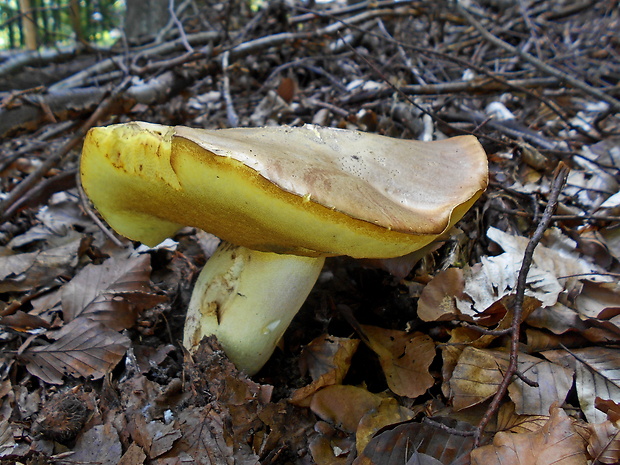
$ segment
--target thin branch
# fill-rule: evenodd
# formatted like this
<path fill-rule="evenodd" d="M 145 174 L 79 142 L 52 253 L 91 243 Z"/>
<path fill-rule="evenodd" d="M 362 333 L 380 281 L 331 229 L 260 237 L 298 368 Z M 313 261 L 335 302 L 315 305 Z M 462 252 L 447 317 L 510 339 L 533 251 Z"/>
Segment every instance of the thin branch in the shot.
<path fill-rule="evenodd" d="M 552 221 L 553 214 L 558 204 L 559 195 L 566 181 L 570 169 L 561 161 L 556 169 L 548 202 L 540 221 L 525 250 L 523 260 L 517 280 L 516 291 L 513 310 L 513 315 L 511 327 L 512 333 L 510 351 L 510 361 L 501 383 L 486 412 L 477 427 L 475 438 L 475 447 L 479 446 L 481 437 L 492 416 L 496 413 L 502 400 L 505 395 L 513 377 L 517 373 L 520 330 L 527 276 L 532 263 L 535 249 Z"/>
<path fill-rule="evenodd" d="M 62 147 L 50 156 L 33 172 L 25 178 L 11 191 L 0 205 L 0 222 L 4 222 L 10 218 L 10 213 L 16 213 L 9 211 L 10 207 L 26 194 L 52 168 L 59 164 L 70 151 L 82 141 L 88 130 L 107 114 L 109 110 L 118 97 L 129 85 L 131 81 L 130 78 L 126 78 L 123 82 L 116 87 L 107 98 L 103 100 L 97 108 L 88 119 Z"/>
<path fill-rule="evenodd" d="M 467 10 L 460 2 L 456 2 L 458 10 L 473 27 L 488 41 L 512 54 L 516 54 L 531 64 L 544 73 L 554 76 L 563 81 L 580 90 L 609 104 L 615 111 L 620 111 L 620 101 L 609 95 L 597 88 L 591 86 L 586 83 L 555 67 L 550 66 L 541 60 L 526 52 L 518 48 L 511 45 L 487 31 Z"/>

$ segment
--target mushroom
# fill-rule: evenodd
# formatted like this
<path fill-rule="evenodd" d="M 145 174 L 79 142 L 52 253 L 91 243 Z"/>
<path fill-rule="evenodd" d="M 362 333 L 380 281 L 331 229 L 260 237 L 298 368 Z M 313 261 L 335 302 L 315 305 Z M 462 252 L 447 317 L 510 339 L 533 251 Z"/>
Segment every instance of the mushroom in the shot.
<path fill-rule="evenodd" d="M 134 122 L 90 129 L 85 141 L 81 161 L 81 180 L 85 191 L 109 225 L 123 236 L 154 246 L 184 226 L 198 227 L 219 237 L 223 241 L 198 277 L 189 306 L 184 333 L 184 346 L 193 351 L 204 336 L 215 334 L 231 361 L 249 374 L 255 374 L 269 358 L 276 345 L 311 290 L 327 256 L 347 255 L 356 258 L 389 258 L 405 255 L 430 243 L 458 221 L 487 187 L 487 157 L 475 136 L 463 136 L 432 142 L 402 140 L 360 132 L 315 126 L 223 129 L 209 130 Z"/>

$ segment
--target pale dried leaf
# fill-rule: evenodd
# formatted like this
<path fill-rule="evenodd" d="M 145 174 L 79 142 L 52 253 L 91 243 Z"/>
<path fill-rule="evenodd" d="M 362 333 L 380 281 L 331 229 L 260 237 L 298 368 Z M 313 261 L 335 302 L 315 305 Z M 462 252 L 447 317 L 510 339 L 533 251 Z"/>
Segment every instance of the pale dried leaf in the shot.
<path fill-rule="evenodd" d="M 588 318 L 599 319 L 607 319 L 617 315 L 620 311 L 620 283 L 592 283 L 586 282 L 580 295 L 576 297 L 575 307 L 580 315 Z"/>
<path fill-rule="evenodd" d="M 597 347 L 571 350 L 576 358 L 576 386 L 581 407 L 586 417 L 590 423 L 600 423 L 606 420 L 606 415 L 595 407 L 595 397 L 610 399 L 616 403 L 620 403 L 620 350 Z"/>
<path fill-rule="evenodd" d="M 410 334 L 403 331 L 382 329 L 378 327 L 362 325 L 361 327 L 366 337 L 365 341 L 378 356 L 389 387 L 393 392 L 399 395 L 414 398 L 424 394 L 434 383 L 434 379 L 429 372 L 429 368 L 435 356 L 435 344 L 429 336 L 419 333 Z"/>
<path fill-rule="evenodd" d="M 515 413 L 515 406 L 513 402 L 507 402 L 501 406 L 498 412 L 497 425 L 497 430 L 514 433 L 526 433 L 540 430 L 549 419 L 549 415 L 519 415 Z"/>
<path fill-rule="evenodd" d="M 480 338 L 481 333 L 471 328 L 461 327 L 456 327 L 450 331 L 451 338 L 447 343 L 439 345 L 442 355 L 442 392 L 447 397 L 452 397 L 450 391 L 450 382 L 453 372 L 464 349 L 467 345 L 477 346 L 474 341 Z"/>
<path fill-rule="evenodd" d="M 467 347 L 462 352 L 450 380 L 450 386 L 453 397 L 453 406 L 456 411 L 481 403 L 495 394 L 503 378 L 503 373 L 507 367 L 504 360 L 496 358 L 493 351 L 479 349 L 472 347 Z"/>
<path fill-rule="evenodd" d="M 158 457 L 169 451 L 173 446 L 174 442 L 181 437 L 181 432 L 177 427 L 175 423 L 166 424 L 158 420 L 147 421 L 147 419 L 140 415 L 136 415 L 130 419 L 132 438 L 151 459 Z M 136 423 L 131 425 L 131 421 Z"/>
<path fill-rule="evenodd" d="M 605 270 L 587 261 L 575 252 L 576 244 L 557 230 L 552 229 L 547 234 L 545 239 L 549 246 L 540 245 L 536 248 L 527 279 L 526 294 L 539 299 L 545 308 L 556 304 L 560 292 L 577 292 L 580 287 L 580 280 L 613 281 L 608 277 L 604 277 Z M 464 314 L 471 314 L 483 311 L 500 298 L 513 292 L 516 286 L 516 281 L 528 241 L 526 237 L 514 236 L 490 227 L 486 234 L 506 252 L 495 257 L 482 257 L 481 263 L 465 270 L 465 293 L 470 297 L 472 302 L 458 299 L 457 306 Z"/>
<path fill-rule="evenodd" d="M 492 445 L 484 446 L 474 450 L 471 455 L 473 465 L 584 465 L 588 463 L 586 458 L 584 441 L 574 428 L 570 419 L 563 410 L 556 407 L 551 409 L 549 420 L 541 430 L 522 434 L 499 432 L 494 437 Z"/>
<path fill-rule="evenodd" d="M 68 322 L 80 316 L 87 316 L 92 319 L 99 321 L 117 331 L 132 327 L 140 311 L 163 301 L 165 297 L 154 294 L 150 284 L 150 255 L 145 254 L 135 256 L 110 258 L 100 265 L 89 265 L 85 267 L 63 288 L 62 297 L 63 319 Z"/>
<path fill-rule="evenodd" d="M 61 246 L 75 240 L 79 240 L 85 234 L 92 234 L 98 232 L 96 226 L 88 216 L 84 214 L 83 210 L 79 204 L 74 198 L 70 200 L 64 200 L 44 206 L 37 212 L 36 217 L 40 223 L 34 226 L 24 233 L 15 237 L 9 242 L 8 246 L 14 249 L 39 241 L 45 241 L 47 248 L 51 248 Z M 74 226 L 79 226 L 80 233 L 75 230 Z"/>
<path fill-rule="evenodd" d="M 457 308 L 465 314 L 473 316 L 482 312 L 502 298 L 513 293 L 516 287 L 516 282 L 521 265 L 522 255 L 504 253 L 504 254 L 492 257 L 481 257 L 481 262 L 470 268 L 464 268 L 465 287 L 464 292 L 471 300 L 457 299 Z M 545 307 L 555 304 L 559 295 L 563 288 L 553 273 L 532 266 L 528 274 L 526 294 L 539 300 Z"/>
<path fill-rule="evenodd" d="M 585 331 L 587 327 L 580 317 L 578 312 L 557 301 L 555 305 L 545 308 L 541 307 L 533 311 L 527 319 L 527 323 L 532 326 L 548 330 L 556 334 L 563 334 L 570 331 Z"/>
<path fill-rule="evenodd" d="M 597 397 L 610 400 L 616 403 L 620 403 L 620 350 L 600 347 L 590 347 L 581 349 L 571 349 L 570 353 L 564 350 L 546 351 L 542 353 L 544 357 L 558 364 L 569 367 L 574 367 L 576 373 L 575 386 L 581 409 L 589 423 L 603 423 L 607 418 L 606 414 L 596 408 L 595 401 Z"/>
<path fill-rule="evenodd" d="M 516 413 L 520 415 L 545 415 L 554 403 L 562 404 L 573 384 L 574 371 L 556 364 L 525 354 L 520 353 L 518 357 L 518 370 L 530 380 L 538 383 L 538 387 L 530 386 L 518 377 L 509 385 L 509 394 L 516 406 Z"/>
<path fill-rule="evenodd" d="M 616 223 L 616 225 L 604 228 L 600 231 L 602 236 L 609 251 L 615 258 L 615 259 L 620 261 L 620 228 Z"/>
<path fill-rule="evenodd" d="M 80 376 L 92 379 L 100 378 L 113 369 L 123 356 L 130 344 L 129 338 L 114 331 L 99 323 L 87 318 L 78 318 L 65 326 L 56 333 L 48 333 L 48 337 L 53 337 L 56 341 L 48 345 L 32 347 L 24 351 L 20 356 L 30 373 L 51 384 L 62 384 L 64 375 Z"/>
<path fill-rule="evenodd" d="M 604 464 L 615 464 L 620 463 L 620 429 L 610 421 L 609 420 L 598 424 L 588 424 L 587 426 L 591 434 L 588 440 L 588 444 L 587 448 L 588 452 L 592 458 Z"/>
<path fill-rule="evenodd" d="M 517 377 L 509 386 L 509 394 L 516 406 L 516 413 L 523 415 L 544 415 L 554 403 L 564 401 L 572 385 L 573 373 L 571 369 L 526 354 L 518 353 L 518 370 L 531 380 L 538 383 L 538 387 L 530 386 Z M 463 352 L 453 373 L 450 386 L 454 395 L 453 404 L 455 409 L 459 410 L 480 403 L 495 394 L 509 363 L 509 356 L 507 352 L 480 349 L 468 347 Z"/>

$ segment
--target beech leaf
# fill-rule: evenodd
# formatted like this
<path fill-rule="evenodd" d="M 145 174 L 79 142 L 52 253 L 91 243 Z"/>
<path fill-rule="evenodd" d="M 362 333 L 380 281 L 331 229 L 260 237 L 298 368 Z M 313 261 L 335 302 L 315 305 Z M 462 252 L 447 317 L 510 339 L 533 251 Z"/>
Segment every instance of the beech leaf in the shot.
<path fill-rule="evenodd" d="M 164 296 L 157 295 L 152 291 L 150 283 L 150 254 L 132 255 L 126 258 L 112 257 L 100 265 L 89 265 L 83 268 L 69 283 L 64 286 L 62 294 L 62 304 L 64 320 L 68 322 L 79 316 L 85 316 L 101 322 L 109 327 L 118 331 L 132 327 L 138 314 L 144 309 L 155 305 L 165 300 Z"/>
<path fill-rule="evenodd" d="M 598 424 L 588 424 L 587 426 L 591 434 L 588 440 L 587 450 L 591 457 L 595 458 L 599 462 L 605 464 L 615 464 L 620 463 L 620 429 L 610 421 L 609 420 Z"/>
<path fill-rule="evenodd" d="M 550 464 L 559 465 L 587 465 L 587 460 L 585 454 L 584 441 L 574 428 L 571 420 L 564 411 L 557 407 L 553 407 L 548 421 L 541 430 L 522 434 L 499 432 L 494 437 L 493 444 L 475 449 L 471 454 L 471 465 L 546 465 Z"/>
<path fill-rule="evenodd" d="M 415 333 L 411 334 L 403 331 L 389 330 L 367 325 L 361 325 L 368 345 L 378 356 L 389 388 L 398 395 L 414 398 L 424 394 L 434 383 L 434 378 L 429 372 L 429 368 L 436 354 L 434 342 L 430 337 L 421 333 Z"/>
<path fill-rule="evenodd" d="M 100 378 L 113 369 L 123 356 L 130 345 L 129 338 L 97 322 L 87 318 L 77 318 L 55 333 L 47 334 L 56 340 L 48 345 L 32 347 L 25 350 L 19 357 L 24 362 L 29 372 L 45 382 L 52 384 L 62 384 L 65 375 L 95 379 Z"/>
<path fill-rule="evenodd" d="M 610 348 L 594 347 L 580 349 L 575 349 L 570 352 L 564 351 L 549 351 L 542 353 L 545 357 L 557 363 L 575 367 L 575 385 L 581 408 L 585 416 L 590 423 L 602 423 L 607 419 L 607 415 L 596 408 L 595 403 L 596 398 L 608 399 L 620 404 L 620 350 Z"/>
<path fill-rule="evenodd" d="M 402 424 L 378 434 L 372 438 L 364 450 L 353 463 L 353 465 L 382 465 L 405 464 L 413 457 L 413 464 L 417 459 L 415 453 L 428 455 L 443 464 L 461 464 L 470 463 L 467 459 L 473 443 L 473 438 L 450 434 L 442 429 L 423 423 L 410 422 Z M 452 422 L 446 426 L 466 431 L 472 427 L 462 422 Z"/>

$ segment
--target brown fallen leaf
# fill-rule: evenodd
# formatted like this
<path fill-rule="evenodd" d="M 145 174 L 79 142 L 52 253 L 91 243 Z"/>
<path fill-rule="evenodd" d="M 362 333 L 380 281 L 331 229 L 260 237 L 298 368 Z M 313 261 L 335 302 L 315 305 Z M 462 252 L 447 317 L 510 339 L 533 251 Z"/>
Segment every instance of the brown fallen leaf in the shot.
<path fill-rule="evenodd" d="M 151 286 L 150 279 L 151 268 L 150 263 L 150 254 L 124 257 L 119 256 L 110 258 L 100 265 L 87 265 L 68 283 L 63 287 L 62 296 L 62 304 L 63 316 L 65 323 L 71 321 L 79 316 L 87 316 L 91 319 L 99 321 L 112 329 L 119 331 L 133 326 L 138 315 L 142 311 L 166 300 L 165 296 L 155 294 Z"/>
<path fill-rule="evenodd" d="M 206 407 L 188 407 L 180 413 L 177 423 L 182 435 L 174 444 L 173 448 L 165 454 L 150 462 L 154 465 L 174 463 L 190 463 L 198 465 L 218 465 L 230 463 L 258 464 L 258 456 L 253 454 L 247 444 L 235 444 L 226 440 L 231 438 L 225 431 L 224 419 L 214 408 Z"/>
<path fill-rule="evenodd" d="M 463 292 L 464 286 L 463 271 L 458 268 L 448 268 L 435 276 L 424 288 L 418 301 L 418 317 L 424 321 L 440 321 L 451 320 L 462 313 L 456 308 L 456 298 L 465 299 Z"/>
<path fill-rule="evenodd" d="M 367 345 L 379 356 L 379 360 L 385 375 L 389 388 L 398 395 L 415 398 L 423 394 L 436 382 L 429 372 L 429 368 L 435 356 L 435 344 L 429 336 L 421 333 L 408 333 L 403 331 L 382 329 L 374 326 L 361 325 Z"/>
<path fill-rule="evenodd" d="M 24 312 L 20 310 L 11 315 L 0 318 L 0 325 L 5 326 L 15 331 L 24 332 L 32 332 L 39 331 L 50 328 L 50 324 L 41 317 Z"/>
<path fill-rule="evenodd" d="M 135 442 L 147 455 L 151 459 L 158 457 L 169 451 L 173 446 L 174 442 L 181 437 L 181 431 L 177 428 L 175 423 L 166 424 L 158 420 L 153 420 L 149 421 L 141 415 L 134 415 L 129 419 L 129 426 L 131 430 L 131 435 Z"/>
<path fill-rule="evenodd" d="M 588 440 L 587 450 L 591 458 L 603 464 L 616 464 L 620 463 L 620 430 L 617 425 L 608 420 L 604 422 L 596 424 L 589 423 L 587 426 L 590 432 L 590 436 Z"/>
<path fill-rule="evenodd" d="M 76 240 L 64 245 L 42 251 L 0 257 L 0 293 L 25 291 L 35 288 L 40 288 L 48 286 L 59 276 L 69 272 L 76 264 L 77 257 L 80 241 Z"/>
<path fill-rule="evenodd" d="M 494 395 L 502 381 L 503 373 L 507 366 L 500 366 L 491 351 L 470 347 L 466 347 L 462 352 L 451 376 L 450 381 L 450 388 L 453 398 L 453 406 L 455 410 L 461 410 L 472 406 L 482 402 Z"/>
<path fill-rule="evenodd" d="M 372 438 L 378 431 L 386 426 L 404 422 L 413 419 L 415 415 L 414 412 L 398 404 L 396 399 L 391 397 L 382 399 L 378 407 L 370 410 L 359 421 L 356 432 L 356 446 L 358 453 L 363 451 Z"/>
<path fill-rule="evenodd" d="M 63 376 L 70 375 L 76 378 L 80 376 L 92 379 L 99 379 L 114 368 L 123 356 L 131 343 L 128 337 L 120 334 L 99 323 L 88 318 L 77 318 L 56 332 L 46 333 L 56 341 L 48 345 L 32 347 L 27 349 L 19 355 L 19 359 L 26 364 L 26 367 L 31 374 L 50 384 L 63 384 Z"/>
<path fill-rule="evenodd" d="M 327 335 L 322 335 L 313 340 L 303 351 L 300 360 L 300 366 L 302 373 L 309 372 L 313 382 L 308 385 L 298 389 L 291 395 L 290 402 L 298 406 L 306 407 L 310 405 L 312 395 L 322 387 L 341 383 L 349 369 L 352 358 L 359 344 L 359 340 L 354 339 L 334 337 Z"/>
<path fill-rule="evenodd" d="M 538 387 L 531 386 L 517 377 L 509 386 L 509 394 L 516 406 L 516 413 L 524 415 L 544 415 L 555 402 L 562 403 L 565 399 L 573 383 L 573 370 L 527 354 L 518 353 L 518 370 L 534 382 L 538 383 Z M 505 352 L 468 347 L 462 353 L 451 377 L 450 385 L 453 396 L 453 405 L 456 410 L 460 410 L 482 402 L 495 394 L 509 362 L 509 354 Z"/>
<path fill-rule="evenodd" d="M 596 396 L 595 401 L 595 408 L 605 413 L 606 413 L 608 420 L 620 426 L 620 404 L 611 400 L 601 398 Z"/>
<path fill-rule="evenodd" d="M 90 463 L 95 463 L 99 465 L 117 465 L 122 455 L 122 448 L 117 431 L 111 423 L 103 425 L 96 425 L 79 436 L 72 450 L 72 454 L 63 460 L 64 462 L 81 464 Z"/>
<path fill-rule="evenodd" d="M 499 408 L 497 419 L 497 430 L 515 433 L 525 433 L 540 430 L 548 420 L 548 415 L 519 415 L 515 413 L 515 406 L 513 402 L 507 402 Z"/>
<path fill-rule="evenodd" d="M 347 432 L 352 433 L 356 432 L 359 423 L 363 416 L 372 410 L 378 408 L 382 400 L 380 396 L 374 394 L 363 388 L 347 385 L 333 385 L 324 388 L 313 395 L 310 408 L 313 412 L 322 419 Z"/>
<path fill-rule="evenodd" d="M 595 407 L 595 399 L 598 397 L 620 403 L 620 374 L 618 370 L 620 363 L 620 350 L 614 348 L 598 347 L 588 347 L 577 349 L 571 349 L 569 353 L 565 350 L 547 351 L 542 354 L 548 359 L 558 364 L 575 369 L 575 387 L 581 408 L 587 420 L 591 423 L 601 423 L 608 419 L 606 415 Z"/>
<path fill-rule="evenodd" d="M 522 434 L 499 432 L 494 437 L 493 444 L 476 449 L 471 453 L 472 465 L 546 465 L 550 464 L 559 465 L 587 465 L 584 439 L 576 432 L 571 420 L 562 409 L 555 406 L 550 409 L 550 418 L 541 430 Z"/>
<path fill-rule="evenodd" d="M 317 465 L 347 465 L 349 461 L 354 444 L 352 440 L 348 437 L 344 438 L 331 438 L 322 435 L 318 435 L 310 440 L 309 445 L 309 449 L 312 455 L 312 458 Z"/>
<path fill-rule="evenodd" d="M 381 465 L 408 464 L 412 456 L 414 464 L 416 459 L 423 463 L 430 463 L 413 454 L 424 454 L 431 457 L 445 465 L 469 465 L 469 452 L 473 445 L 473 438 L 453 435 L 439 428 L 423 423 L 405 423 L 394 428 L 380 433 L 372 439 L 354 462 L 353 465 Z M 447 425 L 463 431 L 471 430 L 470 426 L 460 422 Z"/>
<path fill-rule="evenodd" d="M 117 465 L 142 465 L 146 459 L 146 455 L 142 449 L 136 443 L 132 443 L 123 455 Z"/>

